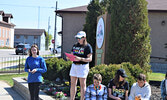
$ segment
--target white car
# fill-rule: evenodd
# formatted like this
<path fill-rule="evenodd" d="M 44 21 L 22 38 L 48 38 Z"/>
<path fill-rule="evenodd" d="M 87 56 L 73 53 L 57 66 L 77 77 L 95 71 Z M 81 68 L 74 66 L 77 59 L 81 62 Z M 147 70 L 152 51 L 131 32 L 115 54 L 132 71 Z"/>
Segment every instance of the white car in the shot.
<path fill-rule="evenodd" d="M 55 49 L 55 53 L 61 53 L 61 46 L 59 46 L 56 48 Z M 50 49 L 53 54 L 53 50 L 54 48 L 52 48 Z"/>

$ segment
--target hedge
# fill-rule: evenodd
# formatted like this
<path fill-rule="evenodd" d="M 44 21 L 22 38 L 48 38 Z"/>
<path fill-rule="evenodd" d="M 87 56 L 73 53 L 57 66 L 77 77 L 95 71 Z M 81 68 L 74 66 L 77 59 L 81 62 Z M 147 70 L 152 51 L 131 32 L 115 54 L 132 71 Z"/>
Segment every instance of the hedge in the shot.
<path fill-rule="evenodd" d="M 87 85 L 89 85 L 93 83 L 93 75 L 96 73 L 100 73 L 102 75 L 103 81 L 102 79 L 102 84 L 106 85 L 107 86 L 111 79 L 113 79 L 117 70 L 121 68 L 123 68 L 125 70 L 128 77 L 125 79 L 129 82 L 129 86 L 130 86 L 137 81 L 137 76 L 141 73 L 146 74 L 144 75 L 148 76 L 147 74 L 143 69 L 142 71 L 141 67 L 138 64 L 134 65 L 128 62 L 124 62 L 120 64 L 113 64 L 107 65 L 103 64 L 92 67 L 89 72 L 87 79 Z M 62 59 L 55 58 L 51 58 L 46 60 L 46 64 L 48 69 L 46 73 L 43 74 L 44 79 L 46 79 L 52 81 L 56 80 L 58 77 L 62 82 L 63 80 L 70 81 L 70 77 L 69 74 L 72 62 L 70 61 L 66 61 Z M 147 81 L 148 79 L 148 77 L 147 77 Z"/>

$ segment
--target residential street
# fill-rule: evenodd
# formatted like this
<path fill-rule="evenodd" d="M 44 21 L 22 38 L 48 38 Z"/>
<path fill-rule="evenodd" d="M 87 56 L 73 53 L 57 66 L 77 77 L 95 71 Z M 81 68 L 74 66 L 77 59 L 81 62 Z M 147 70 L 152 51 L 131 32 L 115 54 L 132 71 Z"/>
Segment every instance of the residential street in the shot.
<path fill-rule="evenodd" d="M 17 55 L 16 56 L 15 49 L 0 49 L 0 57 L 13 57 L 24 56 L 26 56 L 21 54 Z M 40 51 L 40 55 L 47 55 L 51 54 L 51 51 L 47 50 L 48 51 Z"/>

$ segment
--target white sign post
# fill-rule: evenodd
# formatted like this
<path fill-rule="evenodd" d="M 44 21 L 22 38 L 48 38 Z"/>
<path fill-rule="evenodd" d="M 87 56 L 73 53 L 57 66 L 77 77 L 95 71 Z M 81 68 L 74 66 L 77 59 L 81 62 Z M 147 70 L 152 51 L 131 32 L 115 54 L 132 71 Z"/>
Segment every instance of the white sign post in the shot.
<path fill-rule="evenodd" d="M 104 39 L 104 22 L 103 18 L 100 18 L 97 25 L 96 38 L 96 43 L 99 50 L 101 47 L 102 47 Z"/>

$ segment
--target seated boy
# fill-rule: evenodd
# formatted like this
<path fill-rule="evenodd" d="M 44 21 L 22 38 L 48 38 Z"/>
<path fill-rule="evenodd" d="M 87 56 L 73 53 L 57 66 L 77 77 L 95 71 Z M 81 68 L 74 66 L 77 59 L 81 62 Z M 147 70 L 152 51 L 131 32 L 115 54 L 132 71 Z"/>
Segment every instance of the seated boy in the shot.
<path fill-rule="evenodd" d="M 130 92 L 129 100 L 150 100 L 151 94 L 151 89 L 150 85 L 146 82 L 146 76 L 144 74 L 140 74 L 138 77 L 137 82 L 133 84 L 133 85 Z"/>
<path fill-rule="evenodd" d="M 94 74 L 93 79 L 93 84 L 89 85 L 86 90 L 85 96 L 85 100 L 107 100 L 107 90 L 106 86 L 101 84 L 102 80 L 102 76 L 99 74 Z"/>

